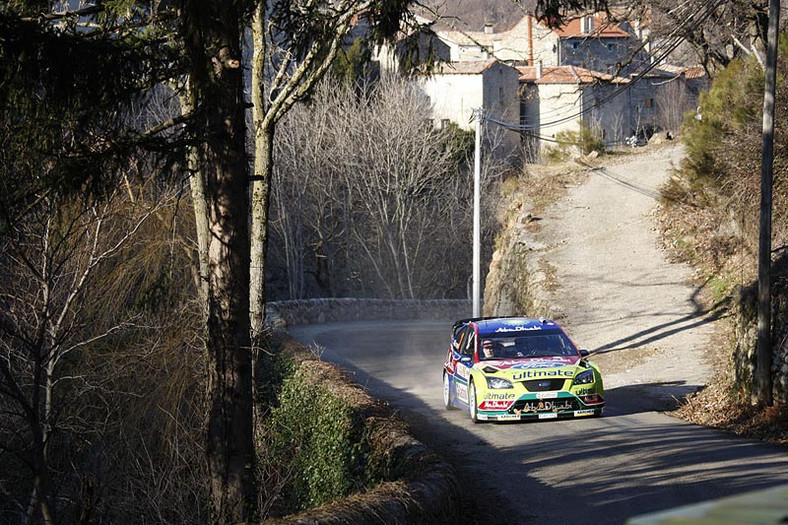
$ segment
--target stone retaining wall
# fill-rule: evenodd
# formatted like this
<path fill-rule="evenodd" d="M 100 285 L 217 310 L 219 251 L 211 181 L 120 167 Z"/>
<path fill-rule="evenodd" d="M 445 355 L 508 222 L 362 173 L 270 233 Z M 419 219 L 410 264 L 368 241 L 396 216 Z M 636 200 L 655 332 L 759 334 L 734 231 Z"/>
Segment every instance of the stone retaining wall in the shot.
<path fill-rule="evenodd" d="M 395 320 L 420 319 L 458 319 L 470 317 L 472 313 L 472 302 L 468 300 L 402 300 L 339 298 L 296 300 L 271 302 L 266 305 L 268 325 L 277 328 L 293 325 L 354 321 L 390 319 Z"/>

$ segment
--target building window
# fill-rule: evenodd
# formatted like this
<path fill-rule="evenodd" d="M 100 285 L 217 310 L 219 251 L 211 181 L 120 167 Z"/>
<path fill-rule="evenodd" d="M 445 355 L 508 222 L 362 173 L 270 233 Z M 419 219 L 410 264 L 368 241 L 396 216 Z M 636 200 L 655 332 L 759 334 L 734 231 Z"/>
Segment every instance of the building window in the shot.
<path fill-rule="evenodd" d="M 610 51 L 614 51 L 615 49 L 615 44 L 613 43 L 608 43 L 607 45 L 607 49 Z"/>
<path fill-rule="evenodd" d="M 504 102 L 504 91 L 503 87 L 499 87 L 498 90 L 498 92 L 499 102 L 502 103 Z"/>
<path fill-rule="evenodd" d="M 448 119 L 441 119 L 441 129 L 444 130 L 449 126 L 450 122 L 450 120 Z"/>
<path fill-rule="evenodd" d="M 646 108 L 653 108 L 654 106 L 654 99 L 652 98 L 648 98 L 650 99 L 646 99 L 645 104 Z"/>
<path fill-rule="evenodd" d="M 579 46 L 579 42 L 575 41 L 571 43 L 571 47 L 573 50 L 577 50 Z"/>

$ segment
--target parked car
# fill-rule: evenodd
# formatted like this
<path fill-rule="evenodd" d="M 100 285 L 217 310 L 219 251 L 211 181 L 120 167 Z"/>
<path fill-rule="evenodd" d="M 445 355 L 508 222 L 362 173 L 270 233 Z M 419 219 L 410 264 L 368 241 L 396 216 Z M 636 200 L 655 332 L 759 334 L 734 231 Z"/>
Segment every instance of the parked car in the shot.
<path fill-rule="evenodd" d="M 589 351 L 578 349 L 562 328 L 552 320 L 520 317 L 501 317 L 467 319 L 455 322 L 443 372 L 443 398 L 446 409 L 459 408 L 468 410 L 472 422 L 491 420 L 537 420 L 601 415 L 605 406 L 603 380 L 598 367 L 587 359 Z"/>

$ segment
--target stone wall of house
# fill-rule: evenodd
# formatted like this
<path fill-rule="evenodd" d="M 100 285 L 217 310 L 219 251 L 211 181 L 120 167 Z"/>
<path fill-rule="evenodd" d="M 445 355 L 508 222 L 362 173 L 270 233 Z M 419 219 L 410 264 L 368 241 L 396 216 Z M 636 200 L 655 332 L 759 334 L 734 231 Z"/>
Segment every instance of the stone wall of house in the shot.
<path fill-rule="evenodd" d="M 324 298 L 316 299 L 281 301 L 267 303 L 267 322 L 269 326 L 280 328 L 292 325 L 388 319 L 397 320 L 420 319 L 440 319 L 453 320 L 470 317 L 472 313 L 472 302 L 468 300 L 400 300 L 345 298 Z"/>
<path fill-rule="evenodd" d="M 549 140 L 542 140 L 542 154 L 546 148 L 555 146 L 554 140 L 560 132 L 578 132 L 580 128 L 579 123 L 582 112 L 582 91 L 578 84 L 573 83 L 559 84 L 541 84 L 538 89 L 538 105 L 540 127 L 539 134 Z"/>
<path fill-rule="evenodd" d="M 483 88 L 483 106 L 488 116 L 494 119 L 511 123 L 519 123 L 520 117 L 520 109 L 518 93 L 519 87 L 519 74 L 516 68 L 497 62 L 483 72 L 484 79 Z M 519 135 L 494 126 L 487 126 L 486 135 L 494 134 L 494 142 L 500 143 L 504 150 L 502 154 L 506 155 L 514 151 L 518 148 L 520 141 Z"/>
<path fill-rule="evenodd" d="M 434 74 L 420 79 L 420 84 L 425 94 L 429 97 L 432 104 L 432 117 L 436 126 L 444 120 L 456 123 L 463 129 L 472 130 L 474 125 L 470 120 L 473 110 L 483 106 L 483 86 L 484 80 L 481 74 L 459 74 L 450 72 L 451 67 L 447 67 L 449 72 Z"/>
<path fill-rule="evenodd" d="M 584 109 L 588 109 L 587 123 L 592 129 L 601 130 L 606 145 L 610 146 L 623 143 L 632 133 L 632 127 L 630 111 L 630 90 L 620 93 L 616 93 L 623 88 L 621 84 L 600 83 L 602 84 L 589 87 L 584 94 Z"/>

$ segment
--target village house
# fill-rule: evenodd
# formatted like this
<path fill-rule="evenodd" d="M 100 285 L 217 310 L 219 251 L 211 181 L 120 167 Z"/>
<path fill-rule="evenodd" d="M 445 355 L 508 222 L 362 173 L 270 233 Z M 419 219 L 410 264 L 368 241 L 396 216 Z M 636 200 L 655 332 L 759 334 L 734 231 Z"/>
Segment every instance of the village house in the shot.
<path fill-rule="evenodd" d="M 508 121 L 516 121 L 519 117 L 519 74 L 516 69 L 492 58 L 487 61 L 477 60 L 443 63 L 438 65 L 432 74 L 420 76 L 419 82 L 432 104 L 432 118 L 435 126 L 446 127 L 451 121 L 463 129 L 470 130 L 476 125 L 472 122 L 473 110 L 480 108 L 500 119 Z M 508 155 L 519 146 L 519 137 L 513 133 L 504 133 L 502 137 L 503 145 Z"/>
<path fill-rule="evenodd" d="M 630 102 L 627 88 L 629 83 L 627 79 L 574 66 L 537 66 L 518 67 L 520 86 L 520 111 L 523 140 L 529 158 L 538 158 L 544 149 L 555 145 L 559 132 L 579 132 L 583 123 L 609 145 L 622 142 L 631 134 Z"/>
<path fill-rule="evenodd" d="M 631 136 L 646 140 L 659 130 L 674 132 L 679 129 L 685 113 L 695 108 L 701 91 L 707 88 L 706 76 L 701 67 L 685 68 L 670 66 L 649 69 L 640 76 L 620 77 L 572 66 L 544 67 L 538 65 L 534 67 L 517 67 L 520 77 L 521 123 L 526 149 L 534 159 L 547 148 L 555 146 L 556 137 L 561 131 L 578 132 L 584 124 L 609 146 L 623 143 Z"/>
<path fill-rule="evenodd" d="M 545 148 L 555 144 L 556 134 L 562 131 L 577 131 L 586 124 L 608 145 L 621 144 L 630 136 L 650 137 L 654 131 L 662 129 L 677 130 L 683 112 L 696 107 L 700 90 L 705 88 L 705 77 L 701 69 L 661 65 L 656 69 L 640 40 L 648 36 L 648 28 L 639 22 L 611 22 L 600 14 L 578 16 L 570 19 L 559 29 L 550 29 L 528 14 L 510 29 L 495 33 L 490 25 L 477 32 L 436 29 L 433 37 L 420 34 L 407 36 L 409 49 L 417 49 L 419 56 L 444 62 L 420 81 L 433 105 L 433 121 L 437 127 L 453 121 L 465 129 L 471 128 L 470 117 L 474 109 L 481 109 L 498 120 L 519 126 L 520 138 L 530 159 L 538 159 Z M 398 70 L 403 54 L 404 40 L 394 48 L 379 47 L 375 56 L 383 70 Z M 519 88 L 512 89 L 512 77 L 519 78 Z M 507 140 L 515 149 L 517 140 Z"/>
<path fill-rule="evenodd" d="M 632 52 L 640 43 L 634 32 L 628 31 L 630 24 L 611 23 L 600 15 L 586 15 L 569 19 L 565 25 L 557 29 L 549 29 L 532 15 L 528 14 L 509 30 L 494 33 L 491 25 L 485 26 L 485 30 L 480 32 L 448 30 L 436 30 L 437 40 L 449 49 L 449 61 L 455 61 L 496 59 L 514 66 L 533 66 L 540 63 L 545 66 L 573 65 L 588 69 L 615 74 L 619 70 L 625 71 L 647 59 L 642 53 L 632 57 Z"/>
<path fill-rule="evenodd" d="M 436 30 L 437 39 L 449 49 L 449 60 L 453 61 L 476 60 L 489 60 L 493 58 L 511 65 L 526 64 L 533 63 L 540 60 L 546 63 L 551 63 L 552 44 L 549 40 L 551 31 L 542 25 L 532 15 L 526 15 L 510 30 L 494 33 L 491 25 L 486 25 L 484 31 L 478 32 L 447 30 Z"/>

